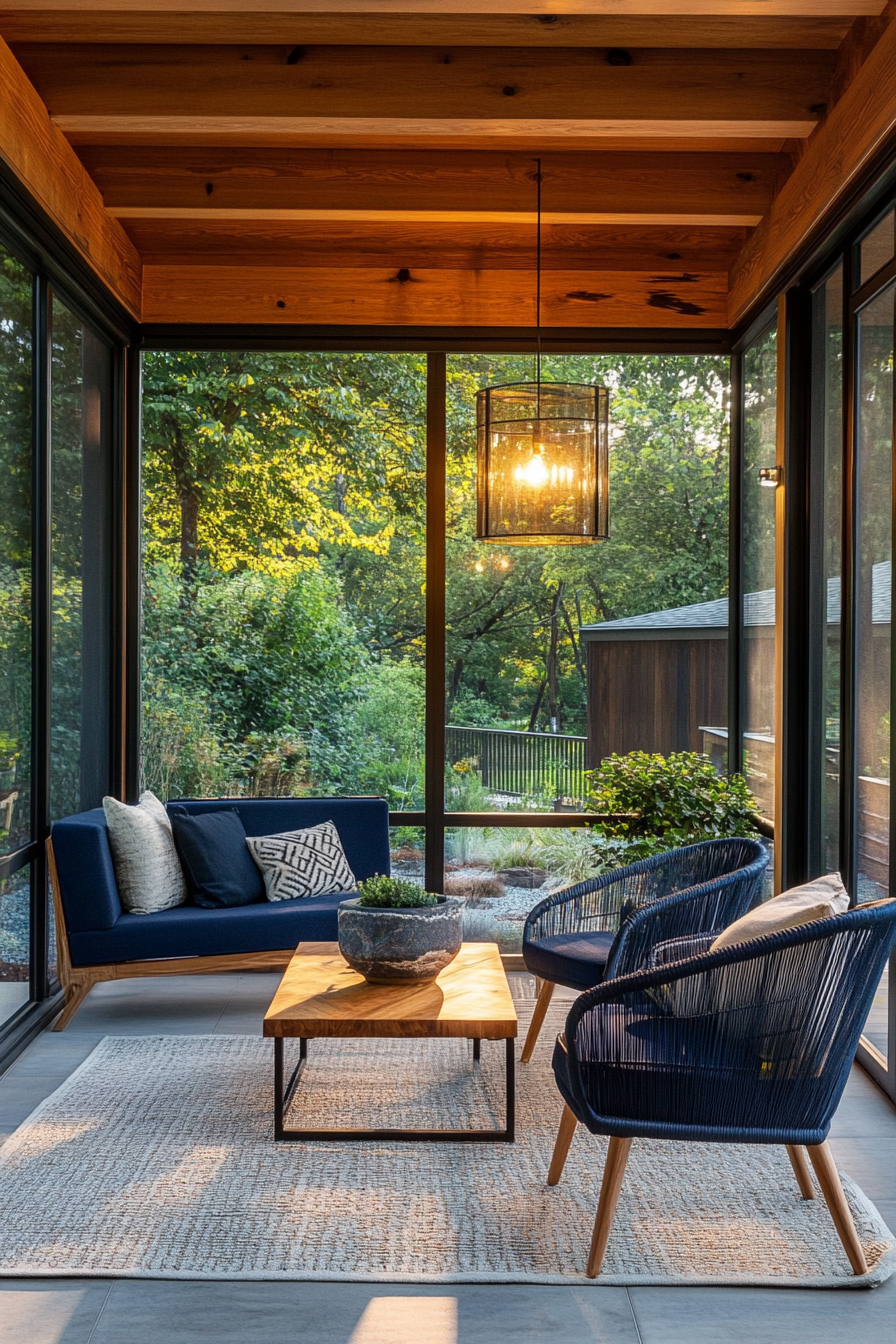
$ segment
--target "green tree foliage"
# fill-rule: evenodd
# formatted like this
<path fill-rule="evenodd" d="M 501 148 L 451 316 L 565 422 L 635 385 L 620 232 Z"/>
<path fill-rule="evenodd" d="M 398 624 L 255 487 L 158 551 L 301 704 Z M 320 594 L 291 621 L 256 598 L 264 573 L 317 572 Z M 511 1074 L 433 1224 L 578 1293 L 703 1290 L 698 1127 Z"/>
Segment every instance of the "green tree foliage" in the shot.
<path fill-rule="evenodd" d="M 721 597 L 727 592 L 727 522 L 728 494 L 727 361 L 716 358 L 652 356 L 567 357 L 545 360 L 544 379 L 606 384 L 611 394 L 610 540 L 588 547 L 503 548 L 477 545 L 472 539 L 475 525 L 475 477 L 473 399 L 479 385 L 531 378 L 529 358 L 493 360 L 455 357 L 449 363 L 449 411 L 448 692 L 453 722 L 533 729 L 550 727 L 552 719 L 562 732 L 585 732 L 585 657 L 578 638 L 578 626 Z"/>
<path fill-rule="evenodd" d="M 419 806 L 422 800 L 423 665 L 425 657 L 425 365 L 421 356 L 162 353 L 145 360 L 145 773 L 167 793 L 238 787 L 248 790 L 353 789 L 383 793 L 396 805 Z M 475 390 L 484 383 L 531 377 L 529 357 L 452 356 L 448 364 L 448 711 L 454 723 L 584 732 L 585 666 L 578 625 L 723 595 L 727 579 L 726 361 L 693 357 L 567 357 L 546 363 L 545 378 L 607 382 L 612 394 L 611 542 L 588 548 L 490 548 L 475 543 Z M 175 750 L 162 750 L 176 723 L 193 725 Z M 455 793 L 475 786 L 449 772 Z"/>
<path fill-rule="evenodd" d="M 0 249 L 0 789 L 17 791 L 20 797 L 13 810 L 13 834 L 0 831 L 0 841 L 4 848 L 27 841 L 29 826 L 27 804 L 30 770 L 31 701 L 31 556 L 32 279 L 26 269 Z"/>

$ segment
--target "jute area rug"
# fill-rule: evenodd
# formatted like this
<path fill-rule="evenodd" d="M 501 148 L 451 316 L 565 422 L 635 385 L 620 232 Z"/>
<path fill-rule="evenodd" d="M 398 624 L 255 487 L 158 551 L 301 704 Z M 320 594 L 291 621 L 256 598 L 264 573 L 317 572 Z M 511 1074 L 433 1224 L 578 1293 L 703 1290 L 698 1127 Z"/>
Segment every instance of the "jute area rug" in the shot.
<path fill-rule="evenodd" d="M 273 1143 L 271 1042 L 244 1036 L 108 1038 L 0 1149 L 0 1275 L 113 1276 L 147 1278 L 590 1284 L 742 1284 L 766 1286 L 871 1287 L 889 1277 L 896 1263 L 895 1240 L 861 1190 L 846 1177 L 844 1184 L 871 1269 L 863 1278 L 853 1277 L 822 1199 L 801 1200 L 784 1148 L 634 1142 L 602 1275 L 587 1281 L 584 1271 L 603 1167 L 605 1143 L 578 1129 L 560 1186 L 549 1190 L 545 1178 L 562 1108 L 549 1067 L 552 1034 L 563 1022 L 557 1014 L 546 1024 L 532 1064 L 518 1069 L 517 1144 Z M 290 1123 L 367 1126 L 498 1125 L 503 1115 L 503 1043 L 483 1043 L 481 1065 L 473 1065 L 470 1043 L 457 1041 L 318 1041 L 310 1043 L 310 1062 L 293 1106 Z"/>

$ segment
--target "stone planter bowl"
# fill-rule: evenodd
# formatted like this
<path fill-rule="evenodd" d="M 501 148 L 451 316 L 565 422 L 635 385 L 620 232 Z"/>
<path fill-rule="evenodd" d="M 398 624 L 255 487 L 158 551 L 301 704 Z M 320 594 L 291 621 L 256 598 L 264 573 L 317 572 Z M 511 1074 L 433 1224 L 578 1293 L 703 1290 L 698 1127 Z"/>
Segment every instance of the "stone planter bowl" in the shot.
<path fill-rule="evenodd" d="M 398 908 L 363 907 L 359 898 L 345 900 L 338 907 L 338 935 L 340 951 L 347 962 L 371 984 L 405 984 L 431 981 L 455 958 L 462 944 L 463 901 L 452 897 L 440 897 L 437 906 Z"/>

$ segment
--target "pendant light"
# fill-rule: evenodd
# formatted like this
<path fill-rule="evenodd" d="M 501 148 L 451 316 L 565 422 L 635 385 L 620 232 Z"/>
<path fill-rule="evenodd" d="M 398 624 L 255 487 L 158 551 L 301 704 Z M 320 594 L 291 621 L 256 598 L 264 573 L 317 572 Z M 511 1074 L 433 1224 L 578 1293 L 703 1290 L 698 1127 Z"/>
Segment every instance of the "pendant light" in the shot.
<path fill-rule="evenodd" d="M 541 381 L 541 160 L 537 158 L 536 321 L 535 381 L 482 388 L 477 394 L 477 540 L 508 545 L 585 544 L 608 537 L 608 390 L 591 384 L 554 383 Z"/>

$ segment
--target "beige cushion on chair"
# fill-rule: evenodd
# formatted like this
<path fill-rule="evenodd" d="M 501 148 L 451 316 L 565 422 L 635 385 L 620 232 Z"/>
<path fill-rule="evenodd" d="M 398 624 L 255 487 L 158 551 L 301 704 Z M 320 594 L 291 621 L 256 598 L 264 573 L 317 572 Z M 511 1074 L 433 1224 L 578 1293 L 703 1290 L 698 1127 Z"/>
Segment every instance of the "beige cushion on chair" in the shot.
<path fill-rule="evenodd" d="M 833 872 L 791 889 L 757 907 L 726 928 L 714 941 L 709 950 L 714 951 L 779 932 L 846 911 L 849 905 L 849 897 L 839 875 Z"/>

